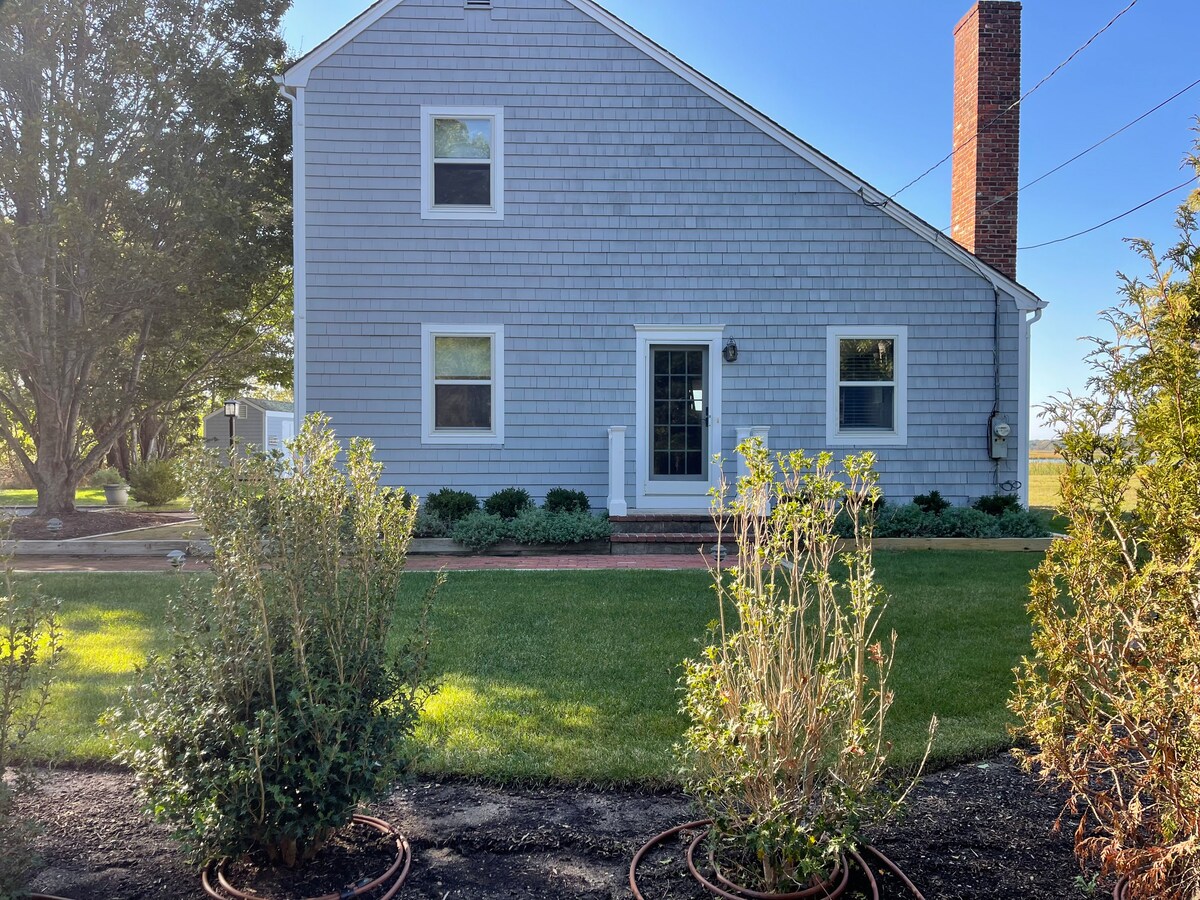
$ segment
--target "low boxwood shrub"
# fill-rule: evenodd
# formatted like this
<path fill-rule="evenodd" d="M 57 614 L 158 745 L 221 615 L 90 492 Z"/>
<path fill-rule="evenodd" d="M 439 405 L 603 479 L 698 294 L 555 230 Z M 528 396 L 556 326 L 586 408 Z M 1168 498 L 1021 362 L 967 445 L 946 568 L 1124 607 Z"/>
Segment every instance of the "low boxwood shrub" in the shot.
<path fill-rule="evenodd" d="M 1006 512 L 1013 511 L 1018 511 L 1022 509 L 1019 497 L 1013 494 L 998 493 L 979 497 L 972 505 L 972 508 L 983 512 L 991 516 L 1000 517 Z"/>
<path fill-rule="evenodd" d="M 611 536 L 612 529 L 608 519 L 594 516 L 586 511 L 563 512 L 549 512 L 544 509 L 526 509 L 508 524 L 508 536 L 517 543 L 563 545 L 595 540 L 603 540 Z"/>
<path fill-rule="evenodd" d="M 937 536 L 938 524 L 936 516 L 923 510 L 914 504 L 892 505 L 881 511 L 877 517 L 874 532 L 875 536 L 880 538 L 903 537 L 930 537 Z"/>
<path fill-rule="evenodd" d="M 1001 536 L 997 518 L 975 509 L 966 507 L 950 507 L 942 512 L 939 518 L 943 527 L 941 536 L 950 537 L 981 538 L 993 538 Z"/>
<path fill-rule="evenodd" d="M 188 579 L 169 609 L 165 651 L 151 659 L 110 719 L 120 746 L 119 759 L 134 768 L 146 810 L 168 825 L 198 862 L 256 851 L 288 867 L 310 859 L 363 802 L 386 790 L 406 763 L 418 714 L 430 689 L 423 676 L 428 640 L 424 614 L 408 625 L 406 636 L 392 639 L 399 610 L 399 586 L 416 510 L 414 504 L 390 500 L 377 484 L 383 468 L 373 460 L 370 442 L 353 439 L 340 465 L 340 446 L 324 417 L 311 416 L 292 445 L 289 459 L 261 454 L 235 455 L 227 467 L 213 450 L 202 453 L 187 467 L 194 508 L 214 546 L 213 579 Z"/>
<path fill-rule="evenodd" d="M 482 550 L 499 542 L 507 536 L 506 522 L 499 516 L 483 511 L 475 511 L 452 525 L 450 535 L 453 540 L 475 550 Z"/>
<path fill-rule="evenodd" d="M 429 513 L 426 509 L 422 508 L 417 512 L 414 524 L 414 537 L 425 538 L 436 538 L 448 536 L 451 528 L 440 516 Z"/>
<path fill-rule="evenodd" d="M 89 487 L 96 488 L 101 488 L 109 484 L 124 484 L 125 481 L 119 470 L 113 467 L 105 467 L 97 470 L 88 478 L 87 483 Z"/>
<path fill-rule="evenodd" d="M 177 465 L 174 461 L 159 459 L 140 462 L 130 468 L 129 479 L 129 495 L 134 501 L 152 506 L 162 506 L 177 499 L 184 494 L 184 482 Z"/>
<path fill-rule="evenodd" d="M 586 492 L 557 487 L 548 491 L 543 506 L 548 513 L 563 512 L 586 512 L 591 508 Z"/>
<path fill-rule="evenodd" d="M 948 507 L 939 514 L 929 512 L 914 504 L 884 507 L 877 515 L 875 536 L 882 538 L 939 537 L 993 538 L 1000 537 L 1032 538 L 1049 536 L 1045 527 L 1033 514 L 1023 509 L 1010 510 L 999 516 L 993 516 L 973 508 L 959 507 Z M 839 535 L 844 532 L 839 526 Z"/>
<path fill-rule="evenodd" d="M 1029 538 L 1048 537 L 1049 533 L 1042 520 L 1027 510 L 1022 509 L 1004 511 L 997 519 L 1000 537 Z"/>
<path fill-rule="evenodd" d="M 452 525 L 479 509 L 479 501 L 474 495 L 468 492 L 444 488 L 427 496 L 425 500 L 425 511 L 429 514 L 439 518 L 448 525 Z"/>
<path fill-rule="evenodd" d="M 522 511 L 533 506 L 532 499 L 526 490 L 515 487 L 511 487 L 500 490 L 488 497 L 483 506 L 485 512 L 496 515 L 505 520 L 512 520 Z"/>

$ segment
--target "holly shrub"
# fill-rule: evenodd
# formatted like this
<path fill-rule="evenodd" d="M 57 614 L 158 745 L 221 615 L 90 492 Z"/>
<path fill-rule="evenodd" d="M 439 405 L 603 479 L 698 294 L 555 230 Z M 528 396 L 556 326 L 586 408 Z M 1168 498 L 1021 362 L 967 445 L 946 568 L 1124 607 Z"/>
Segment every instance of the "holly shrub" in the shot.
<path fill-rule="evenodd" d="M 496 492 L 487 498 L 482 509 L 487 513 L 498 516 L 506 521 L 514 519 L 520 512 L 533 506 L 532 500 L 528 492 L 522 488 L 510 487 Z"/>
<path fill-rule="evenodd" d="M 796 452 L 771 458 L 757 439 L 738 447 L 749 468 L 731 499 L 723 487 L 715 499 L 714 524 L 737 539 L 736 566 L 725 572 L 715 563 L 711 570 L 719 614 L 701 658 L 685 662 L 683 709 L 691 721 L 680 749 L 684 785 L 714 822 L 715 849 L 722 869 L 738 883 L 759 891 L 784 892 L 807 888 L 829 872 L 843 851 L 853 847 L 860 828 L 895 811 L 903 796 L 879 790 L 889 747 L 882 734 L 893 696 L 887 685 L 896 638 L 877 635 L 886 598 L 872 568 L 872 509 L 879 495 L 872 453 L 846 457 L 842 473 L 835 473 L 829 453 L 813 459 Z M 855 525 L 849 551 L 840 552 L 834 525 L 840 514 Z M 845 575 L 837 575 L 836 560 L 844 564 Z"/>
<path fill-rule="evenodd" d="M 585 512 L 589 511 L 590 506 L 587 494 L 583 491 L 558 487 L 547 491 L 543 507 L 548 513 L 561 512 Z"/>
<path fill-rule="evenodd" d="M 199 454 L 187 465 L 193 506 L 214 546 L 213 578 L 187 580 L 169 612 L 167 651 L 148 662 L 137 683 L 111 717 L 122 746 L 120 758 L 134 769 L 147 811 L 168 824 L 197 861 L 261 850 L 270 861 L 290 866 L 310 859 L 362 802 L 385 790 L 406 764 L 419 711 L 431 688 L 422 677 L 429 637 L 424 615 L 409 624 L 402 639 L 392 633 L 398 614 L 398 590 L 417 506 L 378 488 L 381 469 L 367 440 L 353 439 L 339 468 L 339 444 L 324 417 L 312 416 L 289 447 L 290 455 L 237 454 L 224 466 L 215 450 Z"/>
<path fill-rule="evenodd" d="M 1022 662 L 1011 706 L 1035 748 L 1020 755 L 1028 768 L 1070 788 L 1073 810 L 1081 815 L 1075 848 L 1084 863 L 1098 864 L 1101 872 L 1128 878 L 1129 897 L 1180 900 L 1200 899 L 1200 398 L 1200 249 L 1194 239 L 1195 217 L 1185 209 L 1180 218 L 1184 239 L 1160 261 L 1149 243 L 1134 243 L 1152 272 L 1148 281 L 1123 279 L 1123 304 L 1104 313 L 1115 334 L 1094 344 L 1089 397 L 1063 396 L 1048 406 L 1047 416 L 1058 428 L 1064 462 L 1059 513 L 1069 521 L 1066 538 L 1055 542 L 1033 578 L 1029 608 L 1034 626 L 1033 655 Z"/>
<path fill-rule="evenodd" d="M 16 815 L 17 797 L 35 788 L 35 783 L 28 770 L 17 766 L 21 750 L 27 739 L 39 728 L 62 651 L 62 630 L 58 615 L 60 601 L 45 595 L 37 585 L 17 584 L 9 560 L 3 557 L 3 591 L 0 595 L 0 777 L 0 897 L 22 897 L 34 859 L 30 842 L 34 833 L 34 826 Z M 0 539 L 7 538 L 7 529 L 0 528 Z"/>

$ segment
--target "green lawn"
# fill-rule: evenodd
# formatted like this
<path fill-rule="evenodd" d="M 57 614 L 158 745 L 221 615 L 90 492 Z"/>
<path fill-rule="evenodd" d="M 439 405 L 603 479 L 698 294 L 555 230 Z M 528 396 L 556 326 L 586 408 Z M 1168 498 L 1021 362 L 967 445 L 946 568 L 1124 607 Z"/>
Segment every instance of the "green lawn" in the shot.
<path fill-rule="evenodd" d="M 1061 461 L 1031 460 L 1029 468 L 1029 504 L 1031 511 L 1041 515 L 1045 526 L 1052 531 L 1062 533 L 1066 527 L 1066 521 L 1055 512 L 1060 499 L 1059 480 L 1064 465 Z"/>
<path fill-rule="evenodd" d="M 17 506 L 37 506 L 37 491 L 32 489 L 0 489 L 0 507 Z M 104 488 L 81 488 L 76 491 L 75 500 L 76 506 L 106 506 Z M 161 507 L 150 507 L 130 501 L 128 508 L 140 511 L 188 509 L 191 503 L 185 497 Z"/>
<path fill-rule="evenodd" d="M 0 506 L 37 506 L 37 491 L 32 489 L 0 489 Z M 105 494 L 103 488 L 82 488 L 76 491 L 75 501 L 76 505 L 105 505 Z"/>
<path fill-rule="evenodd" d="M 420 734 L 429 749 L 418 768 L 430 775 L 468 775 L 500 780 L 562 780 L 580 782 L 665 782 L 673 778 L 672 746 L 682 731 L 676 686 L 681 658 L 695 654 L 715 607 L 704 572 L 452 572 L 436 603 L 432 664 L 443 685 L 426 709 Z M 988 754 L 1008 745 L 1006 702 L 1013 667 L 1027 646 L 1029 630 L 1023 606 L 1028 571 L 1040 558 L 1032 554 L 929 552 L 877 553 L 878 575 L 894 597 L 886 623 L 901 635 L 892 685 L 897 696 L 891 719 L 895 763 L 907 765 L 919 757 L 929 716 L 935 711 L 943 722 L 934 755 L 942 762 Z M 52 714 L 33 752 L 79 762 L 104 761 L 107 749 L 94 721 L 128 681 L 133 665 L 160 640 L 165 599 L 174 588 L 174 575 L 42 575 L 44 588 L 64 598 L 69 652 Z M 406 575 L 406 605 L 413 610 L 431 575 Z"/>

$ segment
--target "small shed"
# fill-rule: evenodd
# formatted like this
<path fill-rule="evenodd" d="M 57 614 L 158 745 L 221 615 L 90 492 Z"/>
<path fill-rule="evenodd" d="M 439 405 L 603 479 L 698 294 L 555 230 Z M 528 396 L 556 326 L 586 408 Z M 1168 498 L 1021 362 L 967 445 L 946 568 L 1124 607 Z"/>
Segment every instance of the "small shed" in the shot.
<path fill-rule="evenodd" d="M 239 396 L 237 400 L 238 414 L 233 419 L 234 438 L 242 446 L 270 451 L 274 450 L 285 451 L 285 442 L 295 437 L 293 402 Z M 203 417 L 203 439 L 206 448 L 225 448 L 229 446 L 230 428 L 230 419 L 225 415 L 224 406 Z"/>

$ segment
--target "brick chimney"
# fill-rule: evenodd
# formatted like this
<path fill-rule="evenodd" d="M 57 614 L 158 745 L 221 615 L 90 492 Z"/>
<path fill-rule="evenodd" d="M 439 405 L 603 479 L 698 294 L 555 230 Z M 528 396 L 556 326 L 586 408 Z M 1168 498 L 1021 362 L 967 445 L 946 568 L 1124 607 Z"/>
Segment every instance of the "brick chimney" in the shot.
<path fill-rule="evenodd" d="M 1003 0 L 979 0 L 955 28 L 954 147 L 959 148 L 952 159 L 951 238 L 1009 278 L 1016 278 L 1017 196 L 1002 200 L 1017 191 L 1019 163 L 1019 107 L 1009 108 L 1020 98 L 1020 3 Z"/>

